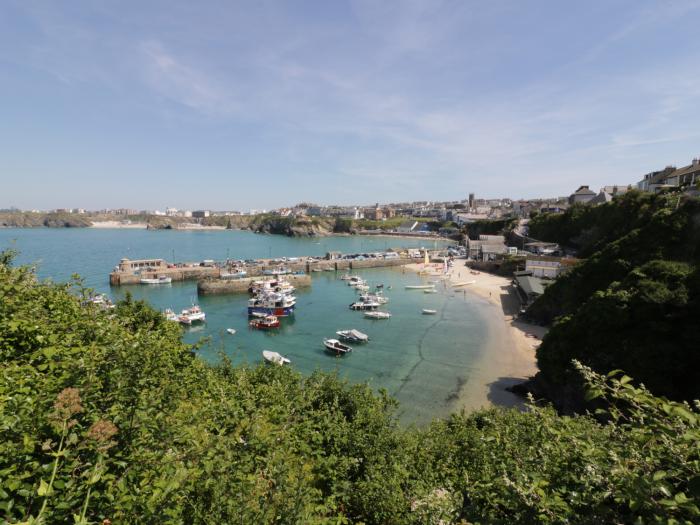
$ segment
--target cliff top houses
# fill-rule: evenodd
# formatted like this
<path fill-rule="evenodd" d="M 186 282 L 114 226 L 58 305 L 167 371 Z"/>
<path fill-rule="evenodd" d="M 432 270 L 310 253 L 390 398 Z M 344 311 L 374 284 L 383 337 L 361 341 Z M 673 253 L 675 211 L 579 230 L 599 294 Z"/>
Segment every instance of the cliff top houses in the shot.
<path fill-rule="evenodd" d="M 641 181 L 637 182 L 637 189 L 650 192 L 658 192 L 664 189 L 677 187 L 686 188 L 693 188 L 700 180 L 700 159 L 695 157 L 689 165 L 678 169 L 674 166 L 668 166 L 662 170 L 652 172 L 644 175 Z"/>

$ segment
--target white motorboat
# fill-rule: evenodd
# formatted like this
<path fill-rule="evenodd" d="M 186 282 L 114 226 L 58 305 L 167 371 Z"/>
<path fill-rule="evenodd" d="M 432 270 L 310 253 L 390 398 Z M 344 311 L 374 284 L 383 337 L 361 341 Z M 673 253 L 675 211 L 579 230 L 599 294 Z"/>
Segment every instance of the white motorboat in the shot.
<path fill-rule="evenodd" d="M 350 274 L 345 274 L 340 277 L 341 280 L 348 281 L 355 277 Z"/>
<path fill-rule="evenodd" d="M 153 285 L 164 284 L 170 284 L 173 278 L 162 275 L 155 278 L 141 278 L 140 281 L 141 284 Z"/>
<path fill-rule="evenodd" d="M 364 292 L 368 291 L 370 287 L 368 285 L 364 284 L 358 284 L 355 288 L 360 291 Z"/>
<path fill-rule="evenodd" d="M 423 290 L 432 289 L 436 286 L 432 284 L 428 284 L 430 285 L 409 285 L 405 286 L 405 289 L 410 290 L 414 289 L 419 290 Z"/>
<path fill-rule="evenodd" d="M 476 280 L 472 280 L 470 281 L 466 281 L 454 283 L 453 286 L 455 288 L 473 284 L 477 283 L 476 282 Z"/>
<path fill-rule="evenodd" d="M 164 310 L 163 314 L 168 321 L 179 322 L 179 317 L 172 309 L 168 308 L 168 309 Z"/>
<path fill-rule="evenodd" d="M 234 335 L 236 334 L 236 330 L 232 328 L 228 328 L 227 330 L 226 328 L 226 332 L 230 334 L 230 335 Z"/>
<path fill-rule="evenodd" d="M 386 304 L 390 301 L 383 294 L 379 293 L 368 293 L 360 295 L 360 300 L 365 302 L 369 301 L 374 302 L 381 304 Z"/>
<path fill-rule="evenodd" d="M 199 306 L 193 305 L 191 308 L 182 310 L 181 314 L 178 318 L 179 322 L 186 325 L 190 325 L 196 322 L 205 322 L 206 318 L 205 313 L 201 310 Z"/>
<path fill-rule="evenodd" d="M 342 330 L 335 332 L 339 337 L 344 340 L 356 343 L 363 343 L 368 341 L 369 337 L 365 334 L 355 329 L 349 330 Z"/>
<path fill-rule="evenodd" d="M 437 290 L 434 288 L 430 289 L 424 290 L 424 294 L 433 294 L 437 293 Z"/>
<path fill-rule="evenodd" d="M 349 306 L 350 309 L 358 311 L 373 310 L 379 308 L 380 304 L 376 301 L 371 301 L 360 301 L 352 303 Z"/>
<path fill-rule="evenodd" d="M 84 304 L 91 304 L 95 305 L 100 308 L 105 309 L 112 309 L 116 307 L 110 299 L 104 294 L 97 294 L 88 298 Z"/>
<path fill-rule="evenodd" d="M 377 311 L 367 311 L 364 315 L 365 317 L 378 320 L 381 319 L 387 319 L 391 318 L 391 314 L 389 312 Z"/>
<path fill-rule="evenodd" d="M 262 353 L 264 360 L 269 363 L 278 365 L 280 366 L 291 363 L 291 361 L 277 352 L 267 351 L 269 350 L 263 350 Z"/>
<path fill-rule="evenodd" d="M 437 310 L 431 309 L 423 309 L 422 312 L 422 314 L 427 315 L 433 315 L 437 314 Z"/>
<path fill-rule="evenodd" d="M 352 348 L 342 343 L 336 339 L 324 339 L 324 345 L 326 348 L 328 350 L 335 353 L 337 355 L 342 355 L 351 352 Z"/>
<path fill-rule="evenodd" d="M 355 287 L 361 286 L 365 286 L 368 284 L 364 280 L 358 277 L 352 277 L 348 282 L 348 286 Z"/>

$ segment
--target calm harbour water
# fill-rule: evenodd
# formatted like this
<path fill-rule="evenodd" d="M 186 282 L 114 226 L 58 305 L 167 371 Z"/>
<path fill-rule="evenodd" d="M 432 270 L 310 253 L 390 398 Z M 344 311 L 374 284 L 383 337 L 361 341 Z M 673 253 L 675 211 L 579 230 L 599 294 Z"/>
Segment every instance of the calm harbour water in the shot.
<path fill-rule="evenodd" d="M 238 259 L 308 255 L 318 256 L 332 250 L 348 253 L 383 250 L 392 247 L 435 247 L 435 241 L 403 238 L 343 236 L 314 239 L 302 239 L 235 231 L 171 231 L 72 229 L 0 229 L 0 249 L 13 248 L 20 252 L 18 263 L 35 263 L 40 277 L 62 282 L 79 273 L 86 285 L 120 300 L 128 290 L 137 299 L 144 299 L 160 310 L 170 307 L 178 311 L 197 301 L 207 315 L 207 324 L 184 330 L 184 340 L 192 344 L 204 337 L 208 340 L 198 352 L 202 359 L 215 363 L 222 351 L 236 363 L 260 363 L 262 349 L 277 351 L 291 359 L 293 367 L 306 374 L 318 369 L 337 372 L 353 382 L 367 382 L 374 388 L 384 388 L 399 400 L 401 420 L 420 424 L 459 409 L 459 397 L 487 344 L 489 325 L 483 301 L 457 293 L 439 283 L 437 294 L 424 294 L 422 290 L 406 290 L 405 285 L 424 283 L 425 278 L 399 268 L 356 271 L 373 285 L 383 283 L 390 302 L 382 308 L 394 314 L 390 320 L 371 320 L 347 308 L 357 295 L 335 272 L 312 273 L 312 289 L 297 291 L 297 314 L 283 320 L 280 330 L 269 332 L 249 330 L 245 308 L 247 295 L 197 297 L 196 282 L 183 282 L 162 286 L 127 286 L 110 288 L 107 275 L 122 257 L 137 258 L 155 257 L 180 261 L 234 258 Z M 337 330 L 355 328 L 370 335 L 370 343 L 355 346 L 351 354 L 338 359 L 324 351 L 323 338 L 334 337 Z M 436 309 L 437 315 L 421 315 L 422 308 Z M 238 331 L 234 336 L 226 333 L 227 327 Z"/>

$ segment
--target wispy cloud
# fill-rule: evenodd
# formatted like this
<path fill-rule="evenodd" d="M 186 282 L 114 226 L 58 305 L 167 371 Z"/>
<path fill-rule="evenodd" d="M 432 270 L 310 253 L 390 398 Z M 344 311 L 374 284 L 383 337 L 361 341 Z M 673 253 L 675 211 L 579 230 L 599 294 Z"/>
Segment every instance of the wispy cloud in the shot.
<path fill-rule="evenodd" d="M 173 101 L 206 114 L 216 116 L 226 116 L 235 113 L 238 107 L 232 94 L 232 86 L 219 85 L 212 77 L 192 66 L 185 63 L 166 50 L 160 42 L 151 40 L 140 44 L 139 49 L 145 59 L 144 77 L 148 85 L 159 94 Z"/>

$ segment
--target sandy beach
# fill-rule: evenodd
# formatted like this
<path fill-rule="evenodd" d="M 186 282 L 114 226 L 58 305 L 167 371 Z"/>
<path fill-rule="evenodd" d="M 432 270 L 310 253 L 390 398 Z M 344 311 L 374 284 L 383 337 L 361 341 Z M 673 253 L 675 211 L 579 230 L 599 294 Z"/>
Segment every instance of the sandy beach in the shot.
<path fill-rule="evenodd" d="M 91 227 L 101 229 L 147 229 L 147 223 L 135 222 L 124 223 L 120 221 L 93 221 Z"/>
<path fill-rule="evenodd" d="M 130 222 L 126 223 L 118 221 L 96 221 L 92 223 L 92 228 L 105 229 L 147 229 L 148 224 L 144 222 Z M 182 223 L 171 229 L 174 230 L 224 230 L 227 228 L 223 226 L 206 226 L 195 223 Z"/>
<path fill-rule="evenodd" d="M 478 300 L 483 302 L 486 314 L 494 316 L 494 322 L 489 334 L 490 344 L 475 367 L 460 395 L 462 407 L 468 411 L 494 405 L 507 406 L 522 406 L 523 400 L 505 389 L 534 375 L 537 371 L 535 351 L 546 331 L 545 327 L 529 324 L 516 319 L 520 303 L 510 279 L 482 272 L 472 273 L 464 264 L 464 260 L 456 260 L 455 265 L 448 273 L 450 286 L 458 293 L 463 293 L 465 300 Z M 430 276 L 443 276 L 441 263 L 428 265 L 413 263 L 405 268 Z M 471 283 L 462 286 L 454 287 L 455 283 Z"/>

